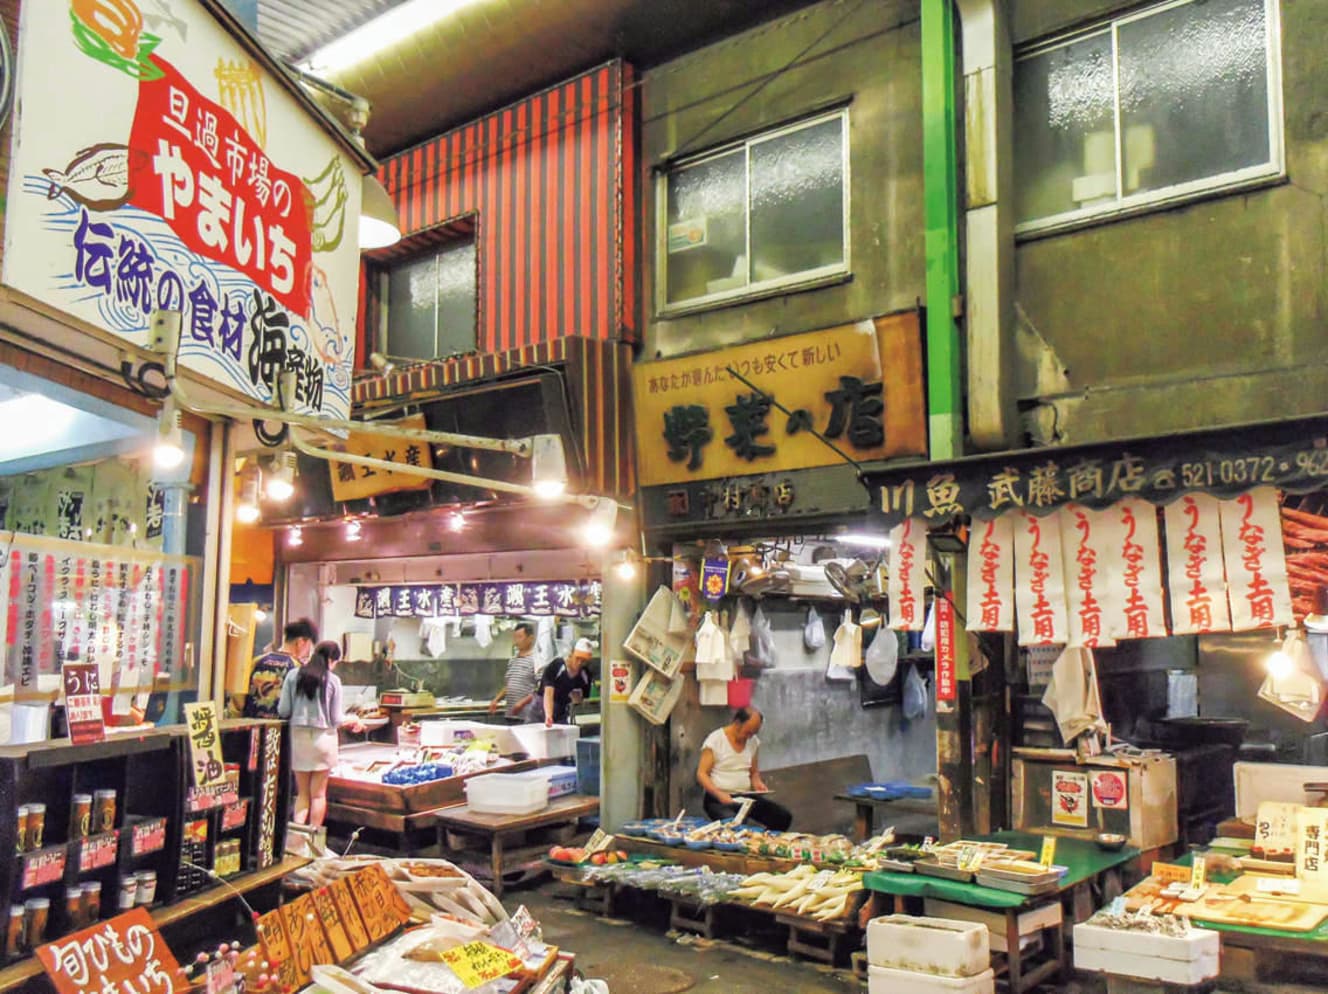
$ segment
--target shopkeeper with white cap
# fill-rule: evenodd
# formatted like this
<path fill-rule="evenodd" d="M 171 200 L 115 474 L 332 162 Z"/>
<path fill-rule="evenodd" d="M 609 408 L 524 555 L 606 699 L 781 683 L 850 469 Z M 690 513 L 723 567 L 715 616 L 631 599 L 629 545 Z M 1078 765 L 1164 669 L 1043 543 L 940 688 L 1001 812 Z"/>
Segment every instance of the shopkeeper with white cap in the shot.
<path fill-rule="evenodd" d="M 574 701 L 578 703 L 589 695 L 592 679 L 588 664 L 595 651 L 590 639 L 582 638 L 577 640 L 567 660 L 556 658 L 546 667 L 540 681 L 542 692 L 546 726 L 569 723 L 570 706 Z"/>

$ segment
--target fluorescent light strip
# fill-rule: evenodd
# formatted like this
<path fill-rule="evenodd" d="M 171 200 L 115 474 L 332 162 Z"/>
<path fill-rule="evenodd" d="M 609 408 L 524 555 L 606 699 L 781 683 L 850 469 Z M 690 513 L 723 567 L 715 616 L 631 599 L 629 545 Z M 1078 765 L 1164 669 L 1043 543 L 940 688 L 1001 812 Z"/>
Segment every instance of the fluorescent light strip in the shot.
<path fill-rule="evenodd" d="M 408 0 L 315 51 L 300 67 L 316 74 L 336 73 L 367 61 L 409 37 L 434 25 L 477 0 Z"/>

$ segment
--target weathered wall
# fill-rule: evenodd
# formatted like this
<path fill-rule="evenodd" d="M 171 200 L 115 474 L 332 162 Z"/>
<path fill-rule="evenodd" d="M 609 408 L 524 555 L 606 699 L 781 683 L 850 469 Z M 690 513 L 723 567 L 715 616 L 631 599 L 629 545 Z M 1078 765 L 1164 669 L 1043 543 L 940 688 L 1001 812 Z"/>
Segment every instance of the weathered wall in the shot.
<path fill-rule="evenodd" d="M 705 349 L 764 336 L 832 326 L 913 306 L 923 293 L 924 270 L 920 66 L 918 3 L 904 0 L 858 4 L 832 0 L 685 56 L 646 74 L 642 88 L 642 179 L 645 243 L 643 277 L 647 358 Z M 842 100 L 850 100 L 850 282 L 665 320 L 654 316 L 656 168 L 681 151 L 702 151 L 785 123 Z"/>
<path fill-rule="evenodd" d="M 1328 36 L 1328 5 L 1316 0 L 1283 0 L 1281 7 L 1286 183 L 1022 242 L 1017 249 L 1016 291 L 1021 342 L 1027 356 L 1020 396 L 1044 400 L 1035 429 L 1035 440 L 1074 443 L 1321 412 L 1328 387 L 1328 332 L 1328 66 L 1322 55 L 1322 39 Z M 1042 38 L 1125 6 L 1100 0 L 1013 0 L 1011 14 L 1015 45 Z"/>

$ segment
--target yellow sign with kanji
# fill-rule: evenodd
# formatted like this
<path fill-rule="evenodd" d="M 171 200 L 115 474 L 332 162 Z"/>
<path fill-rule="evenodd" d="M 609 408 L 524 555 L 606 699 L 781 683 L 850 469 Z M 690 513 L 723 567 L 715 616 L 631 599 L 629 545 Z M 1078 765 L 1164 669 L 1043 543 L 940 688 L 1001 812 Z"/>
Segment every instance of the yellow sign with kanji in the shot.
<path fill-rule="evenodd" d="M 185 722 L 188 733 L 191 758 L 191 769 L 194 785 L 201 788 L 217 785 L 224 781 L 225 773 L 215 703 L 209 701 L 184 704 Z"/>
<path fill-rule="evenodd" d="M 1304 882 L 1328 885 L 1328 808 L 1301 807 L 1297 814 L 1296 877 Z"/>
<path fill-rule="evenodd" d="M 467 989 L 472 989 L 509 974 L 523 965 L 521 960 L 509 951 L 487 943 L 476 941 L 442 952 L 442 958 Z"/>
<path fill-rule="evenodd" d="M 926 419 L 920 325 L 916 311 L 819 331 L 773 338 L 716 351 L 636 364 L 633 376 L 640 483 L 645 486 L 837 465 L 845 462 L 817 433 L 856 462 L 926 454 Z"/>
<path fill-rule="evenodd" d="M 338 502 L 357 500 L 388 492 L 425 489 L 432 483 L 427 477 L 346 462 L 328 462 L 333 499 Z M 426 442 L 354 431 L 344 442 L 331 443 L 327 447 L 335 451 L 415 467 L 432 468 L 430 445 Z M 422 429 L 427 427 L 423 415 L 415 415 L 392 423 L 394 427 Z"/>

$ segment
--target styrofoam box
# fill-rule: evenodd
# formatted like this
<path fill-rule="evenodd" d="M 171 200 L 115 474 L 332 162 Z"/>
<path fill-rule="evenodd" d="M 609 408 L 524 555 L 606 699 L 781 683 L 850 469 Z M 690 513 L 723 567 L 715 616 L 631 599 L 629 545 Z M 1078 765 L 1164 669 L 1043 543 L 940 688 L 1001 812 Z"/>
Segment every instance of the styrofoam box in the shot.
<path fill-rule="evenodd" d="M 549 802 L 549 781 L 536 770 L 523 773 L 495 774 L 483 774 L 469 778 L 464 784 L 469 809 L 476 813 L 507 814 L 518 815 L 535 813 L 547 807 Z"/>
<path fill-rule="evenodd" d="M 512 729 L 504 725 L 496 725 L 473 721 L 445 720 L 425 720 L 420 723 L 420 746 L 445 746 L 476 740 L 494 742 L 500 753 L 509 755 L 522 750 L 520 744 L 512 734 Z"/>
<path fill-rule="evenodd" d="M 550 727 L 538 723 L 512 726 L 508 729 L 519 745 L 514 751 L 526 752 L 534 760 L 575 756 L 576 742 L 580 734 L 580 727 L 575 725 L 554 725 Z"/>
<path fill-rule="evenodd" d="M 981 923 L 900 914 L 874 918 L 867 925 L 867 946 L 869 963 L 877 966 L 954 977 L 969 977 L 977 975 L 990 968 L 990 953 L 988 929 Z"/>
<path fill-rule="evenodd" d="M 577 770 L 576 766 L 560 765 L 541 767 L 535 772 L 547 778 L 548 784 L 548 796 L 551 800 L 555 798 L 575 793 L 577 789 Z"/>
<path fill-rule="evenodd" d="M 968 906 L 933 898 L 924 898 L 924 913 L 931 917 L 975 922 L 986 925 L 989 931 L 989 946 L 992 951 L 1004 953 L 1008 951 L 1004 912 Z M 1017 929 L 1021 938 L 1020 949 L 1025 949 L 1035 942 L 1041 929 L 1056 925 L 1063 917 L 1060 902 L 1053 897 L 1045 904 L 1020 913 L 1017 918 Z"/>
<path fill-rule="evenodd" d="M 975 976 L 958 978 L 899 970 L 870 964 L 868 968 L 868 994 L 994 994 L 995 988 L 994 973 L 990 968 Z"/>
<path fill-rule="evenodd" d="M 1085 923 L 1074 926 L 1074 961 L 1076 969 L 1104 971 L 1111 974 L 1181 984 L 1195 984 L 1219 975 L 1220 940 L 1217 932 L 1192 929 L 1186 937 L 1174 937 L 1109 929 Z"/>

